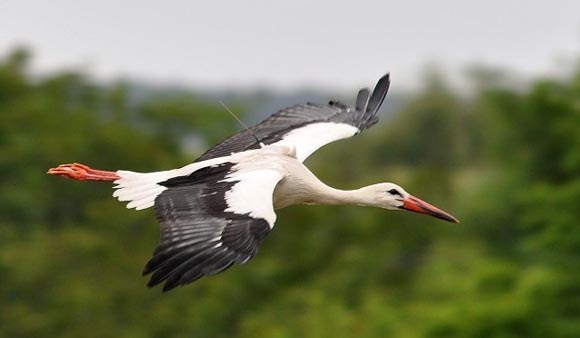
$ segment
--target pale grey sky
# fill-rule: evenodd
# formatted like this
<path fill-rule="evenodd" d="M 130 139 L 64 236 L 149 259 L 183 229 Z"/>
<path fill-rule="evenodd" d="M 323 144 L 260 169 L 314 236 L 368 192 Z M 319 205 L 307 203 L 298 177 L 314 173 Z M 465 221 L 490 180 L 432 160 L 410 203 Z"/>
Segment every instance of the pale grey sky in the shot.
<path fill-rule="evenodd" d="M 35 71 L 46 72 L 72 65 L 81 66 L 96 77 L 104 79 L 126 76 L 164 83 L 178 83 L 200 87 L 271 85 L 280 88 L 294 88 L 306 85 L 345 89 L 369 84 L 386 71 L 391 71 L 393 80 L 404 86 L 413 86 L 419 79 L 418 75 L 423 65 L 436 62 L 458 68 L 469 63 L 484 63 L 507 67 L 531 75 L 558 71 L 558 59 L 580 57 L 580 0 L 532 0 L 526 1 L 504 0 L 470 1 L 450 0 L 428 1 L 283 1 L 134 1 L 112 0 L 89 1 L 71 0 L 32 1 L 22 0 L 0 0 L 0 55 L 16 44 L 27 44 L 35 53 Z"/>

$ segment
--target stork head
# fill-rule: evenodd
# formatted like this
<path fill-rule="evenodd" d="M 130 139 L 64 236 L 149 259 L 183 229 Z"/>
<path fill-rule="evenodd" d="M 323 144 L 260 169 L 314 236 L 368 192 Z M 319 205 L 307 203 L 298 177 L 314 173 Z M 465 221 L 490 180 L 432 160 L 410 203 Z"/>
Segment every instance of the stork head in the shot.
<path fill-rule="evenodd" d="M 422 200 L 408 193 L 401 187 L 393 183 L 380 183 L 366 187 L 372 191 L 373 205 L 390 210 L 405 210 L 424 214 L 438 218 L 447 221 L 455 223 L 459 223 L 459 220 L 453 216 Z"/>

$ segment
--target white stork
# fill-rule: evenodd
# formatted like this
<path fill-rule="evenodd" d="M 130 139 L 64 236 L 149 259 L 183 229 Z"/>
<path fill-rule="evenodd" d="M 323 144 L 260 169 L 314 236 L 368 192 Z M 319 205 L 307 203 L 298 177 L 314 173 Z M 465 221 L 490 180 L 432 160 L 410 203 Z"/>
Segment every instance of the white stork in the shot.
<path fill-rule="evenodd" d="M 334 101 L 324 105 L 309 103 L 296 105 L 280 110 L 262 122 L 231 137 L 207 151 L 197 161 L 177 169 L 147 173 L 120 170 L 114 171 L 96 170 L 81 164 L 64 164 L 49 170 L 48 174 L 63 176 L 78 180 L 112 181 L 116 184 L 114 195 L 119 201 L 128 202 L 127 207 L 139 210 L 153 207 L 163 230 L 161 240 L 143 271 L 144 275 L 153 273 L 147 285 L 151 287 L 164 282 L 163 291 L 192 282 L 204 276 L 220 273 L 235 263 L 244 264 L 255 256 L 263 240 L 273 228 L 276 218 L 275 210 L 296 204 L 352 204 L 378 207 L 390 210 L 408 210 L 433 216 L 447 221 L 459 223 L 455 217 L 411 195 L 394 183 L 380 183 L 354 190 L 341 190 L 330 187 L 319 180 L 302 162 L 319 148 L 331 142 L 353 136 L 378 122 L 377 113 L 387 93 L 390 83 L 388 74 L 380 79 L 372 93 L 366 88 L 359 91 L 354 107 Z"/>

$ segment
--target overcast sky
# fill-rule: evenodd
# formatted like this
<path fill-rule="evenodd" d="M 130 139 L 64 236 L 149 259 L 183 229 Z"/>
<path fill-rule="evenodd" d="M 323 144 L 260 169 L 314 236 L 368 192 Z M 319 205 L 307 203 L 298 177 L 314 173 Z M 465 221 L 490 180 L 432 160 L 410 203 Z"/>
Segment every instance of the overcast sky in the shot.
<path fill-rule="evenodd" d="M 580 0 L 557 0 L 413 1 L 283 1 L 134 1 L 112 0 L 87 1 L 73 0 L 30 1 L 0 0 L 0 53 L 4 54 L 12 45 L 29 45 L 35 53 L 35 71 L 45 72 L 70 66 L 80 66 L 97 77 L 107 79 L 126 76 L 164 83 L 179 83 L 197 87 L 244 86 L 270 85 L 279 88 L 296 88 L 303 85 L 331 87 L 337 89 L 351 88 L 372 83 L 387 70 L 392 73 L 393 82 L 406 86 L 416 85 L 419 80 L 418 74 L 425 64 L 437 62 L 458 68 L 468 63 L 484 63 L 507 67 L 526 74 L 539 74 L 558 71 L 559 60 L 580 56 Z"/>

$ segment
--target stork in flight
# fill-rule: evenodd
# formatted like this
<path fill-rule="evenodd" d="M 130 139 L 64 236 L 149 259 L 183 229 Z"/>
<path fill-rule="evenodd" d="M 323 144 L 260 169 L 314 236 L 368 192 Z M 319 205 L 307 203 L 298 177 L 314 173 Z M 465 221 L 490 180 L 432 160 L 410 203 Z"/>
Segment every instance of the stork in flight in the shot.
<path fill-rule="evenodd" d="M 380 183 L 353 190 L 339 190 L 324 184 L 303 164 L 304 160 L 319 148 L 334 141 L 351 137 L 379 122 L 377 113 L 388 91 L 390 81 L 387 73 L 378 82 L 372 93 L 366 88 L 359 91 L 354 107 L 335 101 L 323 105 L 311 103 L 301 104 L 282 109 L 260 123 L 233 136 L 207 151 L 192 163 L 177 169 L 147 173 L 120 170 L 116 171 L 96 170 L 81 164 L 64 164 L 49 170 L 47 174 L 58 175 L 78 180 L 110 181 L 116 184 L 113 196 L 137 211 L 153 207 L 162 229 L 161 240 L 143 271 L 143 275 L 152 274 L 148 283 L 149 288 L 164 282 L 163 292 L 192 282 L 204 276 L 220 273 L 235 263 L 244 264 L 255 256 L 263 240 L 273 228 L 276 218 L 275 210 L 297 204 L 326 204 L 333 205 L 352 204 L 378 207 L 390 210 L 406 210 L 425 214 L 455 223 L 459 222 L 455 217 L 411 195 L 395 183 Z"/>

